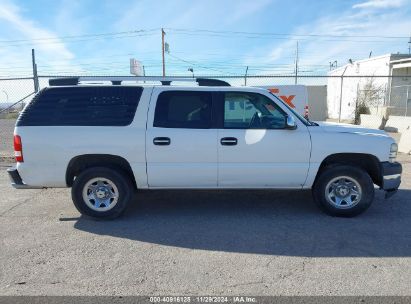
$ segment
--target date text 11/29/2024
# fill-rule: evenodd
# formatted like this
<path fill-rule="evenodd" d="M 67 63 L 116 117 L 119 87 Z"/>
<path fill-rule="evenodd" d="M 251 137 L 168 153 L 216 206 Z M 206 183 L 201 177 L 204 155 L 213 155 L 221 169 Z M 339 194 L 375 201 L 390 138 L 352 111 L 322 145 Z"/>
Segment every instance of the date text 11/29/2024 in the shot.
<path fill-rule="evenodd" d="M 256 298 L 247 296 L 229 296 L 231 297 L 223 296 L 197 296 L 193 297 L 189 296 L 153 296 L 149 298 L 150 303 L 256 303 Z"/>

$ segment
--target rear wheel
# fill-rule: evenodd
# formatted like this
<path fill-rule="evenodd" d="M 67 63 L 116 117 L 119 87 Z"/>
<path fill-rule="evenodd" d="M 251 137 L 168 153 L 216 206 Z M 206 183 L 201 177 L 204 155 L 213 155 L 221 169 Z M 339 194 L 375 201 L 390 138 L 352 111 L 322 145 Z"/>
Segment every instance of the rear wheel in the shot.
<path fill-rule="evenodd" d="M 358 215 L 368 209 L 372 202 L 374 197 L 374 187 L 373 182 L 367 172 L 357 167 L 341 165 L 337 165 L 325 169 L 318 178 L 313 188 L 313 195 L 314 199 L 319 206 L 323 210 L 328 214 L 335 216 L 341 216 L 350 217 Z"/>
<path fill-rule="evenodd" d="M 87 169 L 79 174 L 79 175 L 74 181 L 72 189 L 72 199 L 79 212 L 85 215 L 100 218 L 115 218 L 122 214 L 133 197 L 134 191 L 132 184 L 125 174 L 122 173 L 109 168 L 101 167 L 96 167 Z"/>

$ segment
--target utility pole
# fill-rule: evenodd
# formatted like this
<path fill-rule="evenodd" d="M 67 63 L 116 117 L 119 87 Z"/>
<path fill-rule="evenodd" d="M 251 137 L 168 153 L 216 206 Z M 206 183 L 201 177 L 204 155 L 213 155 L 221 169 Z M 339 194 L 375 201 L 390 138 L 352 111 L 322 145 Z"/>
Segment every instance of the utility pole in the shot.
<path fill-rule="evenodd" d="M 295 84 L 297 84 L 298 80 L 297 81 L 298 75 L 298 69 L 299 53 L 298 46 L 298 42 L 297 40 L 296 49 L 296 53 L 295 68 Z"/>
<path fill-rule="evenodd" d="M 409 43 L 408 41 L 409 47 L 408 46 L 409 55 L 411 55 L 411 36 L 410 34 Z"/>
<path fill-rule="evenodd" d="M 344 70 L 340 77 L 341 77 L 340 88 L 340 92 L 339 109 L 339 114 L 338 121 L 340 124 L 341 120 L 342 103 L 343 93 L 343 87 L 344 75 L 348 67 L 348 65 L 347 65 Z"/>
<path fill-rule="evenodd" d="M 163 28 L 161 29 L 162 35 L 162 74 L 164 78 L 165 76 L 165 34 L 166 34 Z"/>
<path fill-rule="evenodd" d="M 245 86 L 247 86 L 247 76 L 249 67 L 247 65 L 245 73 L 245 79 L 244 77 L 245 82 Z"/>
<path fill-rule="evenodd" d="M 32 49 L 32 62 L 33 74 L 34 90 L 36 94 L 39 90 L 39 84 L 38 80 L 37 67 L 35 59 L 35 51 L 36 50 Z"/>

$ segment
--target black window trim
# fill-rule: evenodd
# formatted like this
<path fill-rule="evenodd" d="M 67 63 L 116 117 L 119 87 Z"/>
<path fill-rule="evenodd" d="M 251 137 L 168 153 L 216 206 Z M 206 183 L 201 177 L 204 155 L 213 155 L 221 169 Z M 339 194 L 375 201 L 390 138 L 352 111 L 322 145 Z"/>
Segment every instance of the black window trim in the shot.
<path fill-rule="evenodd" d="M 130 115 L 129 119 L 122 122 L 113 123 L 113 121 L 97 123 L 95 124 L 80 122 L 75 123 L 75 122 L 66 123 L 51 121 L 37 122 L 39 119 L 39 117 L 23 117 L 26 115 L 34 115 L 30 113 L 30 109 L 35 103 L 40 102 L 35 98 L 41 98 L 41 96 L 51 91 L 54 92 L 62 91 L 66 91 L 71 89 L 76 90 L 81 90 L 85 88 L 92 89 L 111 89 L 115 87 L 111 86 L 76 86 L 74 87 L 47 87 L 39 91 L 25 108 L 20 115 L 16 122 L 16 126 L 27 127 L 39 126 L 50 127 L 56 127 L 54 126 L 63 127 L 126 127 L 131 125 L 134 121 L 144 88 L 140 86 L 131 86 L 135 90 L 136 95 L 130 99 L 136 98 L 135 103 L 135 107 L 131 108 L 132 112 Z M 115 86 L 116 90 L 124 88 L 121 87 L 116 87 Z M 58 104 L 54 105 L 51 107 L 57 108 Z"/>
<path fill-rule="evenodd" d="M 287 118 L 288 115 L 286 111 L 285 111 L 274 101 L 270 98 L 263 94 L 255 92 L 241 91 L 234 91 L 229 90 L 225 91 L 220 91 L 216 92 L 220 96 L 216 97 L 217 99 L 219 104 L 218 105 L 219 114 L 217 117 L 220 119 L 217 123 L 219 127 L 219 129 L 236 130 L 285 130 L 287 129 L 286 125 L 284 128 L 252 128 L 226 127 L 224 125 L 225 103 L 225 98 L 224 98 L 226 93 L 248 94 L 250 94 L 259 95 L 269 99 L 275 104 L 277 109 Z"/>

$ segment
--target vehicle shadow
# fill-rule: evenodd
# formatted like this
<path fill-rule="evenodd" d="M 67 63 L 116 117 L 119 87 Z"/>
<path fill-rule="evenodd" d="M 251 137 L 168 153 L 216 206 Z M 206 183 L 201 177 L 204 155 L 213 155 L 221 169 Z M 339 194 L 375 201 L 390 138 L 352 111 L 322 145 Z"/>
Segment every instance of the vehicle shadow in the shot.
<path fill-rule="evenodd" d="M 75 224 L 76 229 L 102 235 L 106 235 L 149 243 L 195 249 L 218 251 L 278 255 L 316 257 L 411 257 L 411 190 L 401 190 L 388 200 L 384 200 L 382 191 L 376 191 L 375 201 L 369 210 L 363 214 L 354 218 L 338 218 L 325 215 L 313 203 L 310 191 L 165 191 L 142 191 L 138 193 L 135 204 L 128 209 L 123 217 L 110 221 L 98 221 L 81 216 Z"/>

